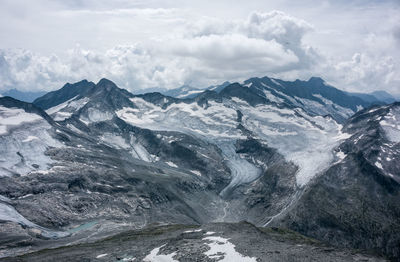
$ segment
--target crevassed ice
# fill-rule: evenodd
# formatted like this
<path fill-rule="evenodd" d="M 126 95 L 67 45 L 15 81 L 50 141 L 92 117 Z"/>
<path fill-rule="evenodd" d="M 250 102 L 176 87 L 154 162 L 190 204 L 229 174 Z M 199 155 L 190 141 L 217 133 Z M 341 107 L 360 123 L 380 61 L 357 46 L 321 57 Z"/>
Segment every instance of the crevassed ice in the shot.
<path fill-rule="evenodd" d="M 387 115 L 380 122 L 380 124 L 384 130 L 387 137 L 391 142 L 398 143 L 400 142 L 400 107 L 396 107 L 391 109 Z"/>
<path fill-rule="evenodd" d="M 107 111 L 102 111 L 96 108 L 89 108 L 88 111 L 88 115 L 85 117 L 81 117 L 81 121 L 82 121 L 87 124 L 88 123 L 94 122 L 98 122 L 110 120 L 113 118 L 113 114 Z"/>
<path fill-rule="evenodd" d="M 251 182 L 259 176 L 260 170 L 251 163 L 236 154 L 234 144 L 236 140 L 246 138 L 237 127 L 237 109 L 243 113 L 243 125 L 270 146 L 278 149 L 279 152 L 299 166 L 299 170 L 296 176 L 299 186 L 305 185 L 314 176 L 325 169 L 336 157 L 332 150 L 336 146 L 344 139 L 349 138 L 348 134 L 341 133 L 341 125 L 337 124 L 332 118 L 312 117 L 299 108 L 295 109 L 280 108 L 270 105 L 261 105 L 253 107 L 246 102 L 236 97 L 229 100 L 224 100 L 222 104 L 211 100 L 208 107 L 204 108 L 195 103 L 173 103 L 165 109 L 139 98 L 132 99 L 137 108 L 124 108 L 116 112 L 120 118 L 133 125 L 154 130 L 165 131 L 176 131 L 186 133 L 200 138 L 216 145 L 221 149 L 232 174 L 232 181 L 229 188 L 241 183 Z"/>
<path fill-rule="evenodd" d="M 120 118 L 133 125 L 154 130 L 163 131 L 175 131 L 189 134 L 214 144 L 220 148 L 231 170 L 232 176 L 232 180 L 229 187 L 232 187 L 239 183 L 244 183 L 249 182 L 255 179 L 259 176 L 259 169 L 235 153 L 234 146 L 236 139 L 246 139 L 237 128 L 237 114 L 236 110 L 221 103 L 210 101 L 208 107 L 204 108 L 195 103 L 187 104 L 183 102 L 171 105 L 165 109 L 146 101 L 141 98 L 132 98 L 132 103 L 133 101 L 138 108 L 124 108 L 116 112 Z"/>
<path fill-rule="evenodd" d="M 349 117 L 355 113 L 351 110 L 352 109 L 341 107 L 342 106 L 336 104 L 332 101 L 326 98 L 319 94 L 313 94 L 313 96 L 323 101 L 324 105 L 312 100 L 298 97 L 294 97 L 297 98 L 295 99 L 301 102 L 307 109 L 308 110 L 317 114 L 334 114 L 338 113 L 339 114 L 343 117 L 345 118 Z"/>
<path fill-rule="evenodd" d="M 47 170 L 49 165 L 53 162 L 50 158 L 43 153 L 50 147 L 62 147 L 61 143 L 51 137 L 48 131 L 51 127 L 47 122 L 39 116 L 35 114 L 26 113 L 24 110 L 15 108 L 7 109 L 1 108 L 0 110 L 1 126 L 7 126 L 7 133 L 0 133 L 0 176 L 9 176 L 16 173 L 21 175 L 25 175 L 32 171 L 43 170 Z M 29 128 L 25 127 L 29 124 Z"/>
<path fill-rule="evenodd" d="M 245 127 L 252 131 L 265 141 L 270 146 L 275 148 L 289 160 L 292 161 L 300 167 L 296 177 L 298 185 L 302 186 L 308 183 L 312 177 L 321 172 L 333 161 L 335 156 L 332 150 L 335 147 L 343 140 L 351 136 L 348 134 L 343 134 L 341 131 L 342 126 L 338 124 L 331 118 L 325 118 L 320 116 L 312 117 L 308 115 L 301 109 L 281 109 L 268 105 L 263 105 L 252 107 L 246 105 L 242 102 L 240 109 L 244 115 L 243 120 Z"/>
<path fill-rule="evenodd" d="M 8 129 L 22 124 L 23 123 L 27 123 L 36 121 L 42 119 L 39 115 L 32 113 L 28 113 L 23 110 L 24 109 L 13 108 L 9 108 L 2 106 L 0 106 L 0 135 L 2 135 L 6 134 Z"/>

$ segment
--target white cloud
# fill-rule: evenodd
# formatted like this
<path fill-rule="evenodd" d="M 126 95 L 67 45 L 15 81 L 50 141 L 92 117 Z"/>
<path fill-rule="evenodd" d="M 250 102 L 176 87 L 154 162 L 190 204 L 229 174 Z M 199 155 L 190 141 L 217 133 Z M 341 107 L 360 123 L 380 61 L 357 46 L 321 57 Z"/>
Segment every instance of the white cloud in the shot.
<path fill-rule="evenodd" d="M 204 17 L 194 23 L 190 23 L 186 25 L 185 34 L 187 38 L 182 46 L 182 42 L 172 43 L 177 45 L 175 49 L 180 50 L 178 54 L 182 55 L 184 54 L 208 59 L 212 58 L 221 60 L 219 64 L 226 62 L 232 63 L 231 59 L 236 59 L 238 64 L 244 61 L 252 59 L 265 59 L 264 64 L 257 61 L 248 64 L 253 66 L 257 64 L 264 67 L 264 72 L 272 72 L 279 68 L 286 68 L 286 70 L 300 67 L 304 68 L 315 62 L 316 54 L 310 47 L 303 44 L 302 39 L 304 35 L 312 30 L 312 26 L 303 20 L 299 19 L 278 11 L 274 11 L 265 13 L 253 12 L 244 20 L 232 20 L 226 21 L 215 18 Z"/>
<path fill-rule="evenodd" d="M 108 77 L 122 86 L 131 90 L 155 87 L 175 88 L 185 83 L 189 82 L 197 86 L 205 86 L 229 79 L 242 79 L 249 76 L 305 68 L 313 58 L 307 54 L 308 47 L 303 46 L 301 41 L 302 37 L 311 27 L 305 22 L 279 12 L 274 11 L 269 13 L 252 13 L 248 19 L 226 22 L 205 17 L 193 24 L 188 21 L 183 34 L 176 34 L 173 38 L 169 37 L 160 38 L 144 44 L 127 45 L 114 47 L 102 52 L 94 50 L 84 50 L 78 46 L 62 58 L 54 55 L 48 56 L 41 56 L 25 50 L 3 50 L 0 55 L 3 60 L 0 68 L 8 74 L 1 74 L 1 89 L 12 87 L 23 89 L 43 89 L 47 90 L 56 88 L 66 81 L 77 81 L 83 78 L 96 80 L 101 77 Z M 152 14 L 165 13 L 159 10 L 145 10 L 144 14 Z M 105 13 L 112 15 L 119 10 Z M 130 14 L 139 12 L 130 10 Z"/>
<path fill-rule="evenodd" d="M 330 77 L 333 79 L 341 79 L 341 82 L 346 84 L 347 88 L 354 91 L 365 92 L 381 89 L 383 87 L 387 90 L 394 93 L 398 93 L 400 84 L 399 64 L 390 56 L 376 57 L 363 53 L 356 53 L 350 60 L 341 62 L 333 66 L 334 70 L 331 70 L 332 74 Z"/>
<path fill-rule="evenodd" d="M 249 65 L 257 66 L 257 64 L 267 66 L 269 69 L 282 67 L 288 64 L 297 63 L 298 59 L 291 50 L 285 50 L 282 45 L 273 40 L 268 41 L 261 39 L 254 39 L 241 35 L 236 34 L 232 35 L 214 35 L 197 37 L 189 39 L 180 39 L 167 46 L 168 50 L 173 54 L 179 56 L 185 56 L 197 58 L 212 66 L 214 65 L 222 67 L 228 66 L 243 67 L 242 63 Z"/>
<path fill-rule="evenodd" d="M 125 0 L 111 1 L 57 1 L 39 0 L 40 5 L 18 0 L 4 0 L 0 6 L 0 37 L 0 91 L 13 87 L 24 90 L 54 90 L 66 83 L 85 79 L 96 81 L 102 77 L 110 78 L 120 86 L 132 90 L 153 87 L 175 88 L 183 84 L 189 84 L 201 87 L 229 80 L 236 81 L 251 77 L 268 75 L 288 79 L 300 78 L 304 79 L 317 74 L 342 89 L 365 92 L 380 89 L 399 93 L 399 52 L 396 47 L 400 41 L 398 19 L 394 16 L 396 8 L 388 9 L 386 5 L 369 8 L 349 5 L 345 11 L 342 6 L 329 1 L 320 6 L 307 1 L 302 4 L 289 4 L 283 0 L 275 6 L 289 11 L 248 12 L 249 7 L 255 10 L 272 10 L 264 1 L 240 1 L 240 6 L 225 0 L 207 7 L 203 2 L 163 1 L 129 1 Z M 216 9 L 220 5 L 233 6 L 225 12 Z M 82 45 L 71 49 L 77 42 Z M 26 49 L 8 48 L 21 46 Z"/>

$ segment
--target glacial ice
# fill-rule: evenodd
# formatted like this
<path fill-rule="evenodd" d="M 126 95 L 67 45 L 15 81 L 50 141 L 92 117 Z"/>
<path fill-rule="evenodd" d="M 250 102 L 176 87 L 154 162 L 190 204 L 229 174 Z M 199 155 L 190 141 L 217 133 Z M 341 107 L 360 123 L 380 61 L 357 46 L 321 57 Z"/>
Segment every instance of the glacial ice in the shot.
<path fill-rule="evenodd" d="M 54 231 L 44 228 L 30 221 L 24 217 L 13 207 L 5 203 L 0 202 L 0 221 L 7 221 L 17 223 L 21 225 L 26 227 L 35 229 L 35 231 L 45 237 L 50 238 L 58 238 L 68 236 L 69 234 L 68 232 Z"/>
<path fill-rule="evenodd" d="M 9 129 L 13 127 L 18 126 L 24 123 L 28 123 L 36 121 L 42 119 L 39 115 L 32 113 L 28 113 L 23 110 L 24 109 L 13 108 L 9 108 L 1 106 L 0 107 L 0 135 L 2 135 L 6 134 Z"/>
<path fill-rule="evenodd" d="M 234 143 L 236 139 L 245 138 L 237 128 L 237 113 L 235 109 L 230 108 L 223 104 L 215 102 L 209 102 L 209 107 L 206 109 L 195 103 L 188 104 L 184 103 L 173 104 L 165 110 L 140 98 L 133 98 L 132 100 L 138 108 L 133 109 L 129 108 L 124 108 L 116 112 L 119 117 L 128 123 L 144 128 L 161 131 L 176 131 L 186 133 L 207 141 L 216 145 L 221 149 L 223 154 L 227 161 L 229 167 L 231 168 L 232 178 L 229 188 L 241 183 L 251 182 L 258 177 L 260 173 L 259 169 L 235 153 Z"/>
<path fill-rule="evenodd" d="M 85 117 L 83 117 L 83 121 L 86 123 L 100 122 L 103 121 L 110 120 L 113 118 L 113 114 L 112 114 L 107 111 L 101 111 L 100 109 L 94 108 L 89 108 L 88 111 L 88 115 Z M 82 121 L 82 116 L 81 119 Z"/>
<path fill-rule="evenodd" d="M 271 147 L 277 148 L 279 152 L 285 156 L 288 160 L 292 161 L 298 165 L 300 169 L 296 176 L 298 185 L 302 186 L 308 183 L 315 175 L 324 170 L 334 159 L 334 155 L 332 149 L 342 141 L 350 136 L 349 134 L 343 134 L 341 131 L 342 126 L 338 124 L 332 119 L 319 116 L 312 117 L 308 115 L 300 108 L 292 109 L 281 109 L 277 107 L 268 105 L 260 105 L 255 107 L 251 107 L 244 101 L 240 102 L 236 101 L 238 108 L 243 114 L 243 125 L 262 139 Z"/>
<path fill-rule="evenodd" d="M 35 227 L 36 225 L 30 221 L 28 220 L 19 213 L 11 206 L 0 202 L 0 221 L 8 221 L 13 222 L 26 226 L 31 227 Z"/>
<path fill-rule="evenodd" d="M 185 133 L 199 138 L 215 145 L 220 148 L 231 170 L 232 178 L 231 183 L 225 191 L 238 184 L 250 182 L 260 176 L 260 170 L 253 164 L 236 154 L 234 145 L 237 139 L 247 139 L 237 127 L 237 109 L 243 113 L 242 124 L 260 139 L 264 141 L 271 147 L 277 148 L 279 152 L 299 166 L 299 170 L 296 176 L 298 185 L 302 186 L 306 184 L 317 174 L 325 169 L 336 157 L 332 149 L 350 135 L 341 133 L 342 126 L 338 124 L 331 117 L 311 116 L 299 108 L 291 109 L 268 105 L 251 106 L 246 102 L 236 97 L 225 100 L 221 103 L 209 100 L 207 108 L 200 106 L 196 103 L 173 103 L 165 109 L 137 97 L 132 100 L 138 108 L 124 108 L 116 112 L 119 117 L 128 123 L 138 127 L 161 131 L 175 131 Z"/>
<path fill-rule="evenodd" d="M 52 116 L 55 121 L 62 121 L 70 117 L 73 113 L 77 111 L 85 105 L 89 100 L 87 97 L 76 100 L 77 96 L 76 96 L 63 103 L 53 107 L 46 110 L 46 113 Z"/>
<path fill-rule="evenodd" d="M 21 109 L 11 108 L 1 108 L 0 110 L 1 126 L 7 125 L 9 129 L 7 132 L 0 135 L 0 176 L 9 176 L 16 173 L 23 175 L 32 171 L 47 170 L 49 165 L 53 162 L 50 158 L 43 153 L 50 147 L 60 147 L 63 145 L 49 135 L 48 131 L 51 127 L 47 122 L 38 115 L 27 113 Z M 29 128 L 25 127 L 29 124 Z"/>
<path fill-rule="evenodd" d="M 397 108 L 392 108 L 388 114 L 380 121 L 380 124 L 385 132 L 388 139 L 392 142 L 396 143 L 400 143 L 400 107 L 395 107 Z"/>

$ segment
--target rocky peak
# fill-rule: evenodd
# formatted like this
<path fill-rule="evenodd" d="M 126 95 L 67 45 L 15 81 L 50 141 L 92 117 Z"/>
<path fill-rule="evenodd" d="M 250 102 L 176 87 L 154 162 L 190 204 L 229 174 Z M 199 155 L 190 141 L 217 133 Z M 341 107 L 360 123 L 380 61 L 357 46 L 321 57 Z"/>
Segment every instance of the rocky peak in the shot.
<path fill-rule="evenodd" d="M 312 77 L 307 81 L 310 83 L 317 85 L 323 86 L 325 82 L 322 78 L 318 77 Z"/>
<path fill-rule="evenodd" d="M 95 85 L 95 84 L 86 80 L 81 81 L 73 84 L 68 83 L 64 85 L 61 89 L 54 91 L 48 93 L 36 99 L 33 103 L 37 106 L 45 110 L 65 102 L 77 96 L 84 96 L 89 93 L 90 89 L 91 91 Z"/>
<path fill-rule="evenodd" d="M 96 89 L 103 89 L 109 92 L 114 89 L 118 89 L 117 85 L 113 82 L 112 81 L 105 78 L 102 78 L 96 85 Z"/>

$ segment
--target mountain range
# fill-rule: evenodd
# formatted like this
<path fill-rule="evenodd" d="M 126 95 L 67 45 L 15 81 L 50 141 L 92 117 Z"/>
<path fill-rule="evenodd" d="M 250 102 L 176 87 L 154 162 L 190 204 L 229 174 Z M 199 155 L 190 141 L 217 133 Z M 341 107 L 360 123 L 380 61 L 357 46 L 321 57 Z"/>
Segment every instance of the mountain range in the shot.
<path fill-rule="evenodd" d="M 248 79 L 242 83 L 226 83 L 203 90 L 182 87 L 164 94 L 157 92 L 134 94 L 117 87 L 111 80 L 103 79 L 96 84 L 85 80 L 46 94 L 29 103 L 6 97 L 0 97 L 0 254 L 7 261 L 40 261 L 58 258 L 85 257 L 88 261 L 99 259 L 106 261 L 142 259 L 146 262 L 164 258 L 168 261 L 190 261 L 190 254 L 200 262 L 227 259 L 242 261 L 282 261 L 294 256 L 303 261 L 397 260 L 400 256 L 400 137 L 400 104 L 383 95 L 350 94 L 329 85 L 321 78 L 313 77 L 306 81 L 297 80 L 292 82 L 264 77 Z M 131 243 L 135 238 L 144 242 L 142 246 Z M 268 253 L 262 253 L 262 246 L 267 246 Z M 225 247 L 218 252 L 218 243 Z"/>
<path fill-rule="evenodd" d="M 48 92 L 42 91 L 33 92 L 29 91 L 20 91 L 16 89 L 11 89 L 4 92 L 2 92 L 2 96 L 8 96 L 19 100 L 25 102 L 33 102 L 35 99 L 40 97 L 46 94 Z"/>

